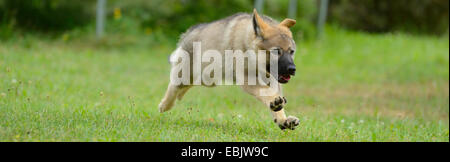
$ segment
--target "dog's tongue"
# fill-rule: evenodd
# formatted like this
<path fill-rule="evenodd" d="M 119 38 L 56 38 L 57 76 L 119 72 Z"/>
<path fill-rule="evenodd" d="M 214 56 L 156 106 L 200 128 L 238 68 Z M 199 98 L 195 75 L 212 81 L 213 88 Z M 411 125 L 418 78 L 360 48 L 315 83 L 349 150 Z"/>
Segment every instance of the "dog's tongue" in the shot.
<path fill-rule="evenodd" d="M 281 77 L 285 80 L 287 81 L 290 80 L 290 75 L 282 75 Z"/>

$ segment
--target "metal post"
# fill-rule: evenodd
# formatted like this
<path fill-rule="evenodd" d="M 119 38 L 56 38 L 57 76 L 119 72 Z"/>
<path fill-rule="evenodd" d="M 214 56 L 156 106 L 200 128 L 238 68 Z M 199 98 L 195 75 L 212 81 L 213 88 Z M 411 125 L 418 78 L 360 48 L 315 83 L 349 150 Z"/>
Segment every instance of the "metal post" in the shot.
<path fill-rule="evenodd" d="M 322 35 L 323 31 L 323 27 L 326 21 L 327 12 L 328 8 L 328 0 L 320 0 L 320 4 L 319 15 L 317 25 L 317 35 L 319 39 Z"/>
<path fill-rule="evenodd" d="M 264 1 L 265 0 L 255 0 L 254 6 L 259 13 L 262 14 L 263 13 Z"/>
<path fill-rule="evenodd" d="M 297 0 L 290 0 L 289 3 L 288 14 L 288 18 L 296 19 L 297 13 Z"/>
<path fill-rule="evenodd" d="M 105 12 L 105 10 L 106 0 L 97 0 L 97 5 L 96 22 L 96 34 L 97 38 L 101 38 L 103 36 L 104 30 Z"/>

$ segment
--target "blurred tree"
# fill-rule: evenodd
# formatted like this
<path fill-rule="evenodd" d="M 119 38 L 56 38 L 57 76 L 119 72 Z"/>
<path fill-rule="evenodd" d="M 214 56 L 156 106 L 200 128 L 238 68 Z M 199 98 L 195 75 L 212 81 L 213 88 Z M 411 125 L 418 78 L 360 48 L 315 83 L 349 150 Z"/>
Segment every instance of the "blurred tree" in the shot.
<path fill-rule="evenodd" d="M 317 24 L 317 30 L 318 36 L 316 37 L 321 37 L 324 24 L 325 24 L 329 1 L 327 0 L 320 0 L 320 7 L 318 19 Z"/>
<path fill-rule="evenodd" d="M 65 0 L 0 0 L 0 13 L 3 23 L 11 21 L 15 21 L 17 27 L 29 30 L 52 31 L 57 31 L 69 29 L 89 23 L 92 15 L 89 14 L 90 4 L 96 1 L 90 0 L 81 1 Z"/>
<path fill-rule="evenodd" d="M 135 0 L 131 1 L 115 0 L 107 0 L 106 12 L 106 17 L 111 20 L 106 22 L 107 25 L 105 29 L 108 34 L 142 34 L 143 32 L 147 34 L 160 34 L 170 38 L 178 38 L 179 35 L 191 26 L 199 23 L 210 22 L 240 12 L 244 12 L 251 13 L 254 6 L 255 0 L 145 0 Z M 81 1 L 65 0 L 0 0 L 0 16 L 2 19 L 0 26 L 10 28 L 10 22 L 16 21 L 15 26 L 25 32 L 31 30 L 35 31 L 54 32 L 81 28 L 83 25 L 95 23 L 96 0 L 85 0 Z M 293 29 L 300 37 L 305 38 L 314 36 L 315 29 L 313 24 L 316 8 L 315 0 L 302 0 L 297 2 L 296 7 L 298 8 L 296 14 L 291 16 L 296 17 L 298 24 Z M 284 19 L 288 13 L 290 0 L 265 0 L 263 6 L 266 14 L 278 20 Z M 93 32 L 94 29 L 85 31 Z M 119 17 L 117 16 L 120 11 Z"/>
<path fill-rule="evenodd" d="M 330 2 L 330 16 L 333 22 L 340 24 L 351 29 L 363 30 L 373 32 L 405 31 L 417 33 L 443 34 L 448 30 L 449 22 L 449 0 L 383 0 L 334 0 Z"/>
<path fill-rule="evenodd" d="M 264 4 L 264 0 L 255 0 L 254 7 L 260 14 L 263 14 Z"/>
<path fill-rule="evenodd" d="M 97 38 L 101 38 L 103 36 L 104 30 L 105 12 L 105 10 L 106 0 L 97 0 L 96 24 L 96 34 Z"/>
<path fill-rule="evenodd" d="M 297 16 L 297 0 L 290 0 L 289 3 L 288 14 L 288 18 L 290 18 L 295 19 Z"/>

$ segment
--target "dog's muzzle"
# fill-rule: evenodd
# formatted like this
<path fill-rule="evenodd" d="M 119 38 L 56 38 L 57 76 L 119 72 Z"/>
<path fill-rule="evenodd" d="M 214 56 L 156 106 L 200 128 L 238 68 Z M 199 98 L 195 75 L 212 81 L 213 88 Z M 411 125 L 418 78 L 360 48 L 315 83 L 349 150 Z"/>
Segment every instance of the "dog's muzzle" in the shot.
<path fill-rule="evenodd" d="M 295 65 L 290 65 L 289 67 L 288 65 L 286 72 L 287 70 L 287 74 L 279 74 L 278 78 L 278 82 L 282 83 L 283 84 L 287 83 L 291 78 L 291 74 L 292 76 L 296 76 L 295 75 L 296 68 Z"/>

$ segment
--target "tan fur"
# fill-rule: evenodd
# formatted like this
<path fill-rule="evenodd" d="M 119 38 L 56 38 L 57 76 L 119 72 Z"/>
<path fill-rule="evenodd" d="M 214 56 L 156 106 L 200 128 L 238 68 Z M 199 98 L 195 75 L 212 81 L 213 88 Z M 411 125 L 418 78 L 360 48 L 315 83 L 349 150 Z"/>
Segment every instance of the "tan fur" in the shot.
<path fill-rule="evenodd" d="M 296 20 L 290 19 L 287 19 L 283 20 L 280 24 L 279 23 L 280 27 L 285 27 L 289 28 L 295 25 L 296 24 Z"/>
<path fill-rule="evenodd" d="M 290 48 L 295 50 L 296 45 L 292 38 L 292 34 L 289 28 L 295 24 L 295 20 L 290 19 L 286 19 L 280 23 L 265 16 L 260 16 L 254 9 L 253 15 L 247 14 L 236 14 L 227 18 L 209 23 L 205 24 L 201 24 L 190 28 L 187 32 L 182 35 L 179 42 L 178 47 L 172 55 L 177 55 L 181 49 L 187 51 L 192 59 L 193 57 L 193 42 L 202 42 L 201 53 L 211 49 L 221 51 L 229 50 L 239 50 L 243 51 L 252 50 L 269 50 L 273 47 L 281 47 L 284 51 Z M 193 86 L 189 85 L 175 86 L 169 84 L 167 91 L 159 106 L 160 113 L 171 109 L 175 101 L 175 98 L 181 99 L 188 89 Z M 275 100 L 282 97 L 281 90 L 272 96 L 261 96 L 258 94 L 259 90 L 264 89 L 270 90 L 270 86 L 252 85 L 241 86 L 244 91 L 254 96 L 265 105 L 270 108 Z M 279 111 L 271 111 L 275 122 L 282 128 L 289 128 L 293 129 L 298 123 L 298 119 L 294 117 L 286 117 L 284 108 Z M 253 22 L 253 16 L 254 16 L 262 35 L 255 34 Z M 278 82 L 278 87 L 282 87 Z M 284 102 L 279 106 L 284 106 Z M 206 66 L 202 64 L 202 68 Z M 191 75 L 191 79 L 195 77 Z M 191 68 L 192 70 L 192 61 Z"/>

